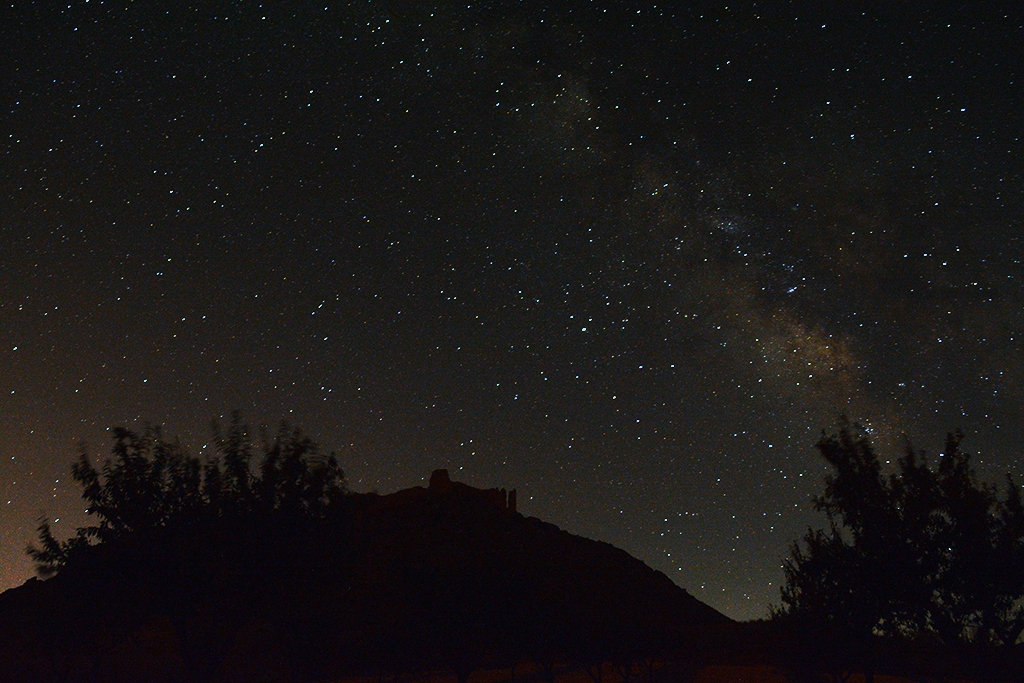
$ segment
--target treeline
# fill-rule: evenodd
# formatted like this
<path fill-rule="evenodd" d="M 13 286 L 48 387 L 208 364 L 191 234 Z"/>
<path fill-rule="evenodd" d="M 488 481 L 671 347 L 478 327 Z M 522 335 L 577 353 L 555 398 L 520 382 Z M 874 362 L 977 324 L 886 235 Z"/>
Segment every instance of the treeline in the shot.
<path fill-rule="evenodd" d="M 11 592 L 0 603 L 0 677 L 22 666 L 33 670 L 20 680 L 141 680 L 152 674 L 110 671 L 120 662 L 137 661 L 171 679 L 197 681 L 264 679 L 271 671 L 294 680 L 330 680 L 358 674 L 395 679 L 427 671 L 451 671 L 464 683 L 475 670 L 507 667 L 512 678 L 524 666 L 549 683 L 568 670 L 584 670 L 595 683 L 691 677 L 707 658 L 704 650 L 715 629 L 728 621 L 625 552 L 493 505 L 478 490 L 457 483 L 446 493 L 413 488 L 389 497 L 349 492 L 335 456 L 323 454 L 302 432 L 286 426 L 253 439 L 250 430 L 236 415 L 225 430 L 215 429 L 211 456 L 200 460 L 155 428 L 114 430 L 111 454 L 99 463 L 83 448 L 72 468 L 92 522 L 67 539 L 58 539 L 44 519 L 32 554 L 41 575 L 54 577 Z M 110 654 L 111 643 L 119 643 L 120 654 Z"/>
<path fill-rule="evenodd" d="M 882 462 L 864 431 L 846 421 L 816 444 L 831 471 L 813 505 L 827 517 L 827 528 L 810 530 L 790 548 L 779 605 L 770 621 L 738 628 L 626 553 L 490 505 L 477 496 L 409 489 L 394 500 L 349 491 L 339 463 L 296 428 L 260 429 L 258 448 L 248 427 L 235 415 L 225 431 L 215 426 L 212 453 L 201 460 L 156 429 L 114 429 L 112 453 L 97 465 L 84 448 L 72 468 L 93 522 L 61 541 L 42 519 L 38 544 L 29 549 L 41 575 L 54 576 L 51 603 L 26 601 L 24 611 L 8 607 L 0 619 L 0 661 L 23 661 L 33 634 L 55 654 L 38 655 L 54 680 L 75 680 L 84 662 L 99 661 L 105 643 L 164 622 L 185 667 L 182 680 L 208 680 L 244 646 L 265 656 L 241 657 L 256 662 L 286 662 L 294 678 L 314 680 L 362 673 L 395 678 L 429 670 L 449 669 L 463 682 L 476 670 L 530 662 L 545 682 L 567 669 L 584 670 L 594 682 L 692 678 L 704 664 L 742 659 L 778 665 L 795 681 L 845 680 L 858 671 L 871 683 L 876 672 L 932 679 L 1021 680 L 1024 621 L 1024 504 L 1012 476 L 1001 487 L 981 481 L 959 433 L 950 434 L 936 459 L 909 446 L 890 464 Z"/>
<path fill-rule="evenodd" d="M 220 518 L 240 518 L 272 515 L 283 518 L 314 520 L 339 512 L 348 490 L 344 473 L 334 453 L 322 454 L 317 444 L 300 430 L 283 423 L 275 433 L 260 429 L 262 447 L 259 458 L 248 426 L 235 412 L 225 432 L 215 421 L 213 428 L 213 454 L 203 460 L 187 452 L 178 440 L 165 440 L 160 426 L 148 426 L 140 433 L 122 427 L 114 428 L 111 453 L 97 468 L 84 444 L 72 469 L 73 480 L 80 485 L 93 525 L 78 528 L 70 539 L 57 540 L 46 517 L 39 520 L 38 545 L 30 545 L 27 550 L 40 576 L 51 577 L 89 545 L 126 538 L 132 534 L 182 526 L 208 524 Z"/>
<path fill-rule="evenodd" d="M 994 675 L 1016 656 L 1024 624 L 1024 514 L 1019 487 L 1008 473 L 1003 488 L 980 480 L 959 432 L 947 435 L 943 452 L 934 460 L 909 445 L 891 467 L 885 467 L 863 430 L 843 419 L 837 432 L 818 441 L 817 450 L 833 469 L 813 506 L 827 516 L 828 528 L 811 530 L 793 546 L 784 566 L 785 581 L 774 617 L 792 639 L 789 668 L 806 680 L 816 680 L 825 671 L 838 678 L 862 670 L 870 683 L 877 668 L 902 669 L 902 673 L 914 675 L 913 667 L 934 668 L 935 661 L 946 661 L 955 670 L 930 674 Z"/>

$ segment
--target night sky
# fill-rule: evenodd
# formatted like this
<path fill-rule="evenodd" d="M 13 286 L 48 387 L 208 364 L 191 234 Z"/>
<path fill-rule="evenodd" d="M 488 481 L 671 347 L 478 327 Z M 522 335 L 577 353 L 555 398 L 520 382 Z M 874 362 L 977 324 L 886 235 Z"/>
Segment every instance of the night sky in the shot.
<path fill-rule="evenodd" d="M 0 589 L 18 585 L 33 573 L 23 551 L 44 511 L 62 538 L 86 520 L 69 468 L 81 440 L 102 456 L 112 427 L 161 423 L 199 455 L 209 448 L 211 422 L 237 409 L 253 424 L 290 420 L 339 456 L 353 490 L 387 492 L 423 483 L 437 467 L 474 486 L 518 488 L 521 512 L 624 548 L 732 618 L 764 617 L 777 596 L 786 546 L 809 526 L 824 522 L 809 505 L 826 471 L 813 443 L 845 413 L 870 428 L 882 452 L 895 456 L 904 433 L 933 453 L 957 426 L 989 480 L 1007 468 L 1024 478 L 1024 176 L 1024 21 L 980 3 L 861 3 L 762 3 L 474 2 L 46 2 L 9 3 L 0 14 Z"/>

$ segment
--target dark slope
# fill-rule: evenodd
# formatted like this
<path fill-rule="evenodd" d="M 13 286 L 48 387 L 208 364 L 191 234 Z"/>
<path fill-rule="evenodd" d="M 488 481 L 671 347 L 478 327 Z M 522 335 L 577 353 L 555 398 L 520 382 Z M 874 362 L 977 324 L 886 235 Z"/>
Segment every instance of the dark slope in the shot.
<path fill-rule="evenodd" d="M 712 626 L 729 621 L 638 560 L 608 544 L 581 538 L 510 509 L 505 491 L 476 489 L 435 474 L 430 488 L 413 488 L 388 496 L 352 495 L 344 513 L 312 525 L 283 516 L 194 523 L 95 547 L 48 582 L 33 581 L 0 595 L 0 680 L 316 680 L 357 673 L 385 673 L 442 668 L 465 675 L 477 668 L 527 660 L 539 663 L 626 660 L 679 651 Z"/>
<path fill-rule="evenodd" d="M 413 489 L 366 504 L 355 545 L 359 562 L 355 575 L 362 583 L 354 592 L 357 601 L 362 597 L 361 613 L 375 613 L 392 628 L 391 615 L 413 616 L 411 623 L 401 623 L 397 629 L 409 628 L 410 640 L 449 640 L 459 648 L 474 639 L 486 641 L 493 648 L 529 655 L 550 647 L 563 652 L 587 650 L 626 657 L 631 649 L 671 646 L 692 628 L 728 620 L 646 565 L 613 546 L 573 535 L 534 518 L 525 518 L 494 503 L 493 495 L 459 484 L 444 485 L 434 481 L 430 489 Z M 445 656 L 444 642 L 437 642 L 437 654 Z"/>

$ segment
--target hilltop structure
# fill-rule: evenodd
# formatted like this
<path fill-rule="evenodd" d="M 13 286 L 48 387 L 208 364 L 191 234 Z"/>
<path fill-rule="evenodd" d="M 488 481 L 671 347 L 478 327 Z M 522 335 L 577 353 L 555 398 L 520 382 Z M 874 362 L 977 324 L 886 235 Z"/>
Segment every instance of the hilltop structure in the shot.
<path fill-rule="evenodd" d="M 504 512 L 516 513 L 516 489 L 508 490 L 501 488 L 480 489 L 463 483 L 450 480 L 448 469 L 437 469 L 432 472 L 427 488 L 417 486 L 380 497 L 380 504 L 387 506 L 401 505 L 432 497 L 447 497 L 477 501 Z"/>
<path fill-rule="evenodd" d="M 418 486 L 388 495 L 349 494 L 326 516 L 305 521 L 290 514 L 213 518 L 199 524 L 153 530 L 92 547 L 48 582 L 34 581 L 0 595 L 0 679 L 34 681 L 121 680 L 326 680 L 368 675 L 396 676 L 411 672 L 449 670 L 464 682 L 471 671 L 529 660 L 542 667 L 611 661 L 630 662 L 692 650 L 694 641 L 731 622 L 650 567 L 609 544 L 575 536 L 543 521 L 517 513 L 515 490 L 481 489 L 451 480 L 447 470 L 435 470 L 427 487 Z"/>

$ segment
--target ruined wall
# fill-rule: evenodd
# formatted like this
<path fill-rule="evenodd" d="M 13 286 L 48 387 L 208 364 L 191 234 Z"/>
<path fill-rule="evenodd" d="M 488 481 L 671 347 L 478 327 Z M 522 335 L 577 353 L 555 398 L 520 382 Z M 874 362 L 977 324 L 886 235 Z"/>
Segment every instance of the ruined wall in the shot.
<path fill-rule="evenodd" d="M 440 495 L 447 495 L 456 491 L 459 495 L 475 497 L 484 500 L 489 504 L 503 511 L 516 512 L 516 489 L 509 491 L 503 488 L 480 489 L 458 482 L 452 482 L 447 469 L 437 469 L 431 475 L 428 490 L 431 494 Z"/>

